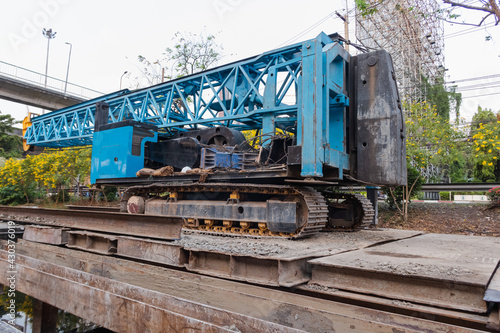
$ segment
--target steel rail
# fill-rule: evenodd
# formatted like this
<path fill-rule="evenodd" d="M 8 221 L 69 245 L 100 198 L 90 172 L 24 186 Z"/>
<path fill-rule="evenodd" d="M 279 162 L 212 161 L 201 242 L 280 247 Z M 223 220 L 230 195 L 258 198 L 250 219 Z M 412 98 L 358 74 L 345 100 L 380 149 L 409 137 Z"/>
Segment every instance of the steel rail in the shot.
<path fill-rule="evenodd" d="M 30 207 L 20 207 L 0 206 L 0 220 L 12 221 L 24 223 L 63 227 L 94 231 L 100 231 L 110 233 L 160 239 L 179 239 L 183 222 L 182 218 L 172 218 L 161 216 L 157 216 L 133 214 L 110 212 L 86 211 L 77 210 L 49 209 Z"/>
<path fill-rule="evenodd" d="M 442 191 L 487 191 L 494 187 L 500 186 L 500 183 L 428 183 L 422 185 L 421 191 L 437 192 Z M 354 185 L 356 186 L 344 186 L 340 188 L 343 190 L 348 190 L 361 191 L 365 190 L 365 186 Z"/>
<path fill-rule="evenodd" d="M 422 185 L 422 190 L 425 191 L 487 191 L 492 188 L 500 185 L 500 183 L 429 183 Z"/>

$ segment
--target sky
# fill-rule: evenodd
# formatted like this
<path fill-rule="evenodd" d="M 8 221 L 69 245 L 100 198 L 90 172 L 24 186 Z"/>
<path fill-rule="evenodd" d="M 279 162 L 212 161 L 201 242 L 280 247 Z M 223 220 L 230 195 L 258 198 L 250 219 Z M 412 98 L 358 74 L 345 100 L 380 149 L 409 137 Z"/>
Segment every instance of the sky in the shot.
<path fill-rule="evenodd" d="M 132 79 L 137 73 L 137 56 L 142 55 L 150 59 L 159 59 L 165 48 L 173 45 L 172 39 L 176 32 L 206 33 L 215 34 L 217 40 L 223 47 L 224 56 L 218 64 L 224 64 L 317 36 L 322 31 L 328 34 L 335 32 L 344 33 L 344 24 L 334 13 L 346 14 L 346 5 L 353 16 L 353 1 L 339 0 L 239 0 L 143 1 L 51 0 L 32 0 L 14 1 L 0 0 L 0 61 L 45 74 L 47 40 L 42 34 L 42 28 L 50 28 L 57 32 L 56 37 L 50 41 L 48 75 L 62 80 L 66 79 L 70 46 L 66 42 L 72 44 L 69 72 L 69 82 L 105 93 L 109 93 L 130 86 L 134 83 Z M 466 89 L 463 93 L 461 115 L 469 121 L 479 105 L 500 111 L 500 87 L 484 89 L 484 85 L 475 88 L 470 86 L 491 82 L 500 82 L 500 26 L 476 29 L 458 24 L 445 26 L 445 54 L 446 80 Z M 21 120 L 26 116 L 28 108 L 23 105 L 0 100 L 0 111 Z M 495 75 L 499 75 L 485 80 L 460 81 L 466 79 Z M 464 12 L 464 18 L 475 19 L 475 13 Z M 350 24 L 350 38 L 354 39 L 354 24 Z M 30 112 L 39 113 L 39 109 L 29 107 Z M 486 35 L 493 38 L 489 41 L 485 40 Z M 127 70 L 129 74 L 121 76 Z M 352 15 L 350 21 L 355 22 Z"/>

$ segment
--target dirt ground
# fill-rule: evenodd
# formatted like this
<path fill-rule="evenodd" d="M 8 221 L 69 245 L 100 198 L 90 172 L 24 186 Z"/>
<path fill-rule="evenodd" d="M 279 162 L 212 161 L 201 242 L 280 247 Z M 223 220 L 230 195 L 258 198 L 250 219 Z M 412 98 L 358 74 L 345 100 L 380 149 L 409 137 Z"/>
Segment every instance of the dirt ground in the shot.
<path fill-rule="evenodd" d="M 484 204 L 431 203 L 410 203 L 409 208 L 408 219 L 405 223 L 397 210 L 392 210 L 388 209 L 388 205 L 384 203 L 379 203 L 379 227 L 410 230 L 418 230 L 433 233 L 458 234 L 500 237 L 500 208 L 490 208 Z"/>

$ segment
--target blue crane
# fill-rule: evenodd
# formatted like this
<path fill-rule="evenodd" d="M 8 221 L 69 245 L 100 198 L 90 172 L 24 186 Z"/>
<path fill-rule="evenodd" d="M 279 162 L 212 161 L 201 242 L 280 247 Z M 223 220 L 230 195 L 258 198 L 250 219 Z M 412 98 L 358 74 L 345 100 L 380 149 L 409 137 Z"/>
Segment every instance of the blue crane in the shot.
<path fill-rule="evenodd" d="M 111 183 L 130 184 L 137 183 L 136 172 L 150 165 L 172 167 L 172 178 L 160 177 L 156 180 L 172 180 L 184 166 L 201 169 L 229 168 L 228 172 L 210 176 L 215 181 L 236 179 L 235 171 L 252 165 L 252 170 L 269 171 L 270 161 L 274 161 L 272 170 L 281 165 L 279 181 L 304 181 L 316 186 L 320 182 L 359 181 L 375 185 L 398 185 L 406 183 L 404 124 L 403 116 L 390 56 L 384 51 L 376 51 L 352 56 L 343 48 L 341 36 L 321 33 L 315 38 L 274 50 L 212 69 L 134 91 L 123 90 L 40 116 L 34 117 L 25 134 L 26 144 L 47 147 L 66 147 L 92 144 L 92 182 L 98 184 Z M 253 151 L 239 131 L 258 130 L 261 137 L 267 135 L 273 138 Z M 167 188 L 169 193 L 188 192 L 191 190 Z M 250 172 L 245 179 L 257 179 Z M 278 130 L 287 137 L 276 135 Z M 239 200 L 235 193 L 231 199 Z"/>

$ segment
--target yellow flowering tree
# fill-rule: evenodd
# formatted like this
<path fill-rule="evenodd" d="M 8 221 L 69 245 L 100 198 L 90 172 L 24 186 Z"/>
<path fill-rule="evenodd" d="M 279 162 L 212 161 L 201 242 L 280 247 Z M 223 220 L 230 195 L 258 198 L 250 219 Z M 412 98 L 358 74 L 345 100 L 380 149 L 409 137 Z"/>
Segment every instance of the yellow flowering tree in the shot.
<path fill-rule="evenodd" d="M 28 202 L 29 203 L 35 196 L 36 185 L 33 179 L 30 171 L 31 167 L 21 159 L 11 158 L 6 161 L 4 166 L 0 170 L 0 204 L 12 204 Z"/>
<path fill-rule="evenodd" d="M 500 112 L 495 117 L 487 122 L 479 122 L 474 130 L 471 131 L 473 144 L 474 177 L 484 182 L 496 182 L 500 181 Z"/>
<path fill-rule="evenodd" d="M 48 151 L 39 155 L 30 155 L 23 159 L 8 159 L 5 164 L 0 170 L 0 204 L 18 204 L 32 201 L 36 197 L 38 192 L 53 188 L 60 189 L 64 186 L 68 186 L 73 184 L 77 178 L 84 179 L 90 174 L 90 168 L 91 148 L 87 147 L 82 149 L 68 149 Z"/>

